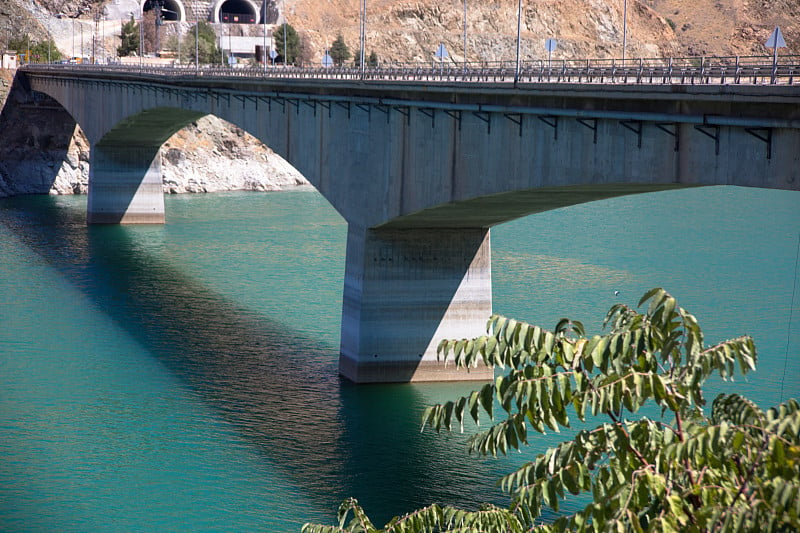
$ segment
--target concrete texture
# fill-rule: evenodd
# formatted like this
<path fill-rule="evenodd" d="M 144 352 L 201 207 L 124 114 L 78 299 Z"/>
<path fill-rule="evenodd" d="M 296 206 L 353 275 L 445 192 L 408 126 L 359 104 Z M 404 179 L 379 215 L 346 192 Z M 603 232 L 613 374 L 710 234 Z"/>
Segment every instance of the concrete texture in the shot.
<path fill-rule="evenodd" d="M 702 185 L 735 185 L 800 190 L 800 86 L 683 86 L 543 84 L 423 84 L 321 80 L 266 80 L 243 78 L 166 77 L 153 73 L 26 70 L 32 89 L 48 94 L 64 106 L 85 131 L 93 146 L 92 166 L 97 158 L 106 191 L 120 168 L 124 190 L 106 194 L 107 207 L 96 193 L 91 208 L 96 213 L 109 209 L 126 222 L 118 207 L 130 198 L 133 219 L 154 205 L 150 189 L 133 189 L 136 179 L 156 180 L 157 170 L 147 162 L 147 151 L 106 150 L 111 147 L 142 145 L 151 151 L 189 121 L 213 113 L 252 134 L 297 168 L 331 203 L 349 224 L 342 326 L 341 373 L 356 381 L 390 381 L 485 378 L 487 373 L 452 376 L 435 362 L 435 347 L 441 339 L 481 335 L 491 310 L 489 227 L 512 219 L 554 208 L 626 194 Z"/>
<path fill-rule="evenodd" d="M 92 146 L 89 185 L 87 204 L 87 224 L 161 224 L 165 223 L 163 191 L 160 160 L 157 156 L 160 145 L 151 146 L 107 145 L 99 144 Z"/>
<path fill-rule="evenodd" d="M 482 332 L 492 311 L 491 270 L 489 229 L 453 230 L 449 229 L 387 230 L 380 231 L 360 228 L 349 225 L 342 315 L 340 373 L 355 382 L 465 379 L 456 373 L 452 360 L 448 366 L 438 361 L 436 351 L 439 340 L 446 338 L 471 338 Z M 491 370 L 484 367 L 471 372 L 470 379 L 491 379 Z"/>

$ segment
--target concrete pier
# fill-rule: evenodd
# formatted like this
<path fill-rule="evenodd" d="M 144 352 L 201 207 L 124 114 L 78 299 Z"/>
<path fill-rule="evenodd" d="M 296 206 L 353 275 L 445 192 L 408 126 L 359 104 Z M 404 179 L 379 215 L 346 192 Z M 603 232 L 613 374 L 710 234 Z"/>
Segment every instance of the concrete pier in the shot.
<path fill-rule="evenodd" d="M 439 340 L 446 338 L 470 338 L 484 330 L 492 309 L 490 236 L 488 229 L 435 229 L 373 230 L 349 226 L 341 333 L 340 374 L 355 382 L 483 380 L 493 377 L 490 369 L 480 367 L 469 372 L 456 372 L 452 360 L 447 365 L 437 360 L 436 351 Z"/>
<path fill-rule="evenodd" d="M 87 224 L 161 224 L 165 222 L 162 176 L 158 151 L 161 146 L 105 146 L 96 144 L 91 147 L 91 159 L 87 213 Z"/>

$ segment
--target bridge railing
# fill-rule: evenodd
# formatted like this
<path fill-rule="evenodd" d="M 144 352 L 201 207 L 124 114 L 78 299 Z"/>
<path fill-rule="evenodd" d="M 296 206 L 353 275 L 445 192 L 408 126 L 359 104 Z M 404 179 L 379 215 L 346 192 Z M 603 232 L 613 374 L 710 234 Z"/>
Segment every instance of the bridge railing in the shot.
<path fill-rule="evenodd" d="M 51 70 L 126 72 L 170 76 L 187 76 L 302 79 L 320 79 L 457 83 L 515 83 L 659 84 L 663 85 L 688 84 L 794 84 L 800 82 L 800 56 L 781 56 L 776 64 L 770 56 L 688 57 L 674 58 L 642 58 L 623 61 L 616 59 L 537 60 L 521 62 L 518 71 L 514 62 L 452 63 L 393 63 L 362 68 L 356 67 L 227 67 L 186 65 L 158 66 L 143 62 L 138 65 L 122 64 L 71 65 L 67 64 L 30 64 L 23 68 L 34 71 Z"/>

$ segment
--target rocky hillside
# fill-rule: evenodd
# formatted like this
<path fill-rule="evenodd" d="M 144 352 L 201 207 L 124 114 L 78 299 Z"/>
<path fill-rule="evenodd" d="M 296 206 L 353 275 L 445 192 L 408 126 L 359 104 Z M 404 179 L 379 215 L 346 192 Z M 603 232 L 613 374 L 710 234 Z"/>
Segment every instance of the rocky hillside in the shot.
<path fill-rule="evenodd" d="M 776 25 L 780 25 L 789 47 L 781 54 L 800 54 L 800 0 L 627 0 L 627 57 L 653 57 L 703 55 L 770 54 L 762 45 Z M 623 1 L 585 0 L 523 1 L 522 34 L 522 57 L 533 59 L 547 57 L 543 44 L 547 38 L 557 38 L 558 46 L 553 58 L 622 57 Z M 464 2 L 460 0 L 370 0 L 367 4 L 367 51 L 375 51 L 383 61 L 430 61 L 440 41 L 446 44 L 453 61 L 463 61 L 463 30 Z M 494 61 L 513 59 L 516 52 L 517 2 L 513 0 L 467 0 L 467 58 L 471 61 Z M 286 17 L 312 45 L 312 49 L 319 55 L 341 33 L 353 51 L 359 46 L 359 0 L 286 0 Z"/>

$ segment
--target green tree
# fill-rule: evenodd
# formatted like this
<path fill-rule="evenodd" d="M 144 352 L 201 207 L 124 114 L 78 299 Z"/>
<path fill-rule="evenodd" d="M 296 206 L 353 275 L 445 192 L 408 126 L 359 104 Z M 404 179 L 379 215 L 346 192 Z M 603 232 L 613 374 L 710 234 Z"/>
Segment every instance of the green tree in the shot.
<path fill-rule="evenodd" d="M 32 46 L 31 47 L 31 62 L 44 63 L 49 61 L 54 62 L 62 59 L 62 55 L 52 38 L 47 40 L 49 41 L 39 42 Z"/>
<path fill-rule="evenodd" d="M 369 55 L 365 60 L 366 66 L 371 67 L 378 67 L 378 57 L 375 51 L 371 51 Z M 360 49 L 357 49 L 354 55 L 354 66 L 359 68 L 360 64 Z"/>
<path fill-rule="evenodd" d="M 132 15 L 129 21 L 122 25 L 120 37 L 121 39 L 121 43 L 117 50 L 118 56 L 123 57 L 139 53 L 140 41 L 140 31 L 138 23 L 137 24 Z"/>
<path fill-rule="evenodd" d="M 351 53 L 341 34 L 339 34 L 332 44 L 329 53 L 333 61 L 335 66 L 341 66 L 351 57 Z"/>
<path fill-rule="evenodd" d="M 213 27 L 208 23 L 202 21 L 198 23 L 196 29 L 193 25 L 186 34 L 182 42 L 181 53 L 182 53 L 181 62 L 186 63 L 195 63 L 198 53 L 199 53 L 199 64 L 212 64 L 217 65 L 226 60 L 217 44 L 217 37 Z"/>
<path fill-rule="evenodd" d="M 282 24 L 273 31 L 273 37 L 275 44 L 275 48 L 279 55 L 277 59 L 285 64 L 293 64 L 297 61 L 300 51 L 300 42 L 299 37 L 295 29 L 289 24 Z"/>
<path fill-rule="evenodd" d="M 49 38 L 44 41 L 34 41 L 26 36 L 17 36 L 9 39 L 8 48 L 15 51 L 28 61 L 34 63 L 44 63 L 48 62 L 48 56 L 50 61 L 57 61 L 61 59 L 62 55 L 53 40 Z"/>
<path fill-rule="evenodd" d="M 377 67 L 378 65 L 378 57 L 375 51 L 372 51 L 369 55 L 366 61 L 367 66 L 372 67 Z"/>
<path fill-rule="evenodd" d="M 752 338 L 745 336 L 706 346 L 698 321 L 661 288 L 645 293 L 638 305 L 648 305 L 644 314 L 622 304 L 613 306 L 604 320 L 609 333 L 586 338 L 581 322 L 562 319 L 552 331 L 495 315 L 488 322 L 488 335 L 472 339 L 442 341 L 439 356 L 452 355 L 457 366 L 469 369 L 481 363 L 509 372 L 463 398 L 426 408 L 422 425 L 438 430 L 462 427 L 465 420 L 501 414 L 503 419 L 468 440 L 469 452 L 495 456 L 529 444 L 529 430 L 541 433 L 570 426 L 570 414 L 578 419 L 599 418 L 603 422 L 550 449 L 500 480 L 500 485 L 512 496 L 509 508 L 486 505 L 474 512 L 435 504 L 391 520 L 382 531 L 405 532 L 476 531 L 489 532 L 564 531 L 800 531 L 800 404 L 794 399 L 765 411 L 738 394 L 720 394 L 713 402 L 710 416 L 703 414 L 703 383 L 714 374 L 730 380 L 738 368 L 742 375 L 755 368 L 757 356 Z M 350 498 L 339 507 L 339 526 L 304 525 L 304 533 L 377 531 L 356 501 Z M 589 493 L 593 500 L 581 510 L 544 525 L 540 517 L 545 505 L 557 513 L 565 496 Z M 632 418 L 644 405 L 657 406 L 662 416 Z"/>

